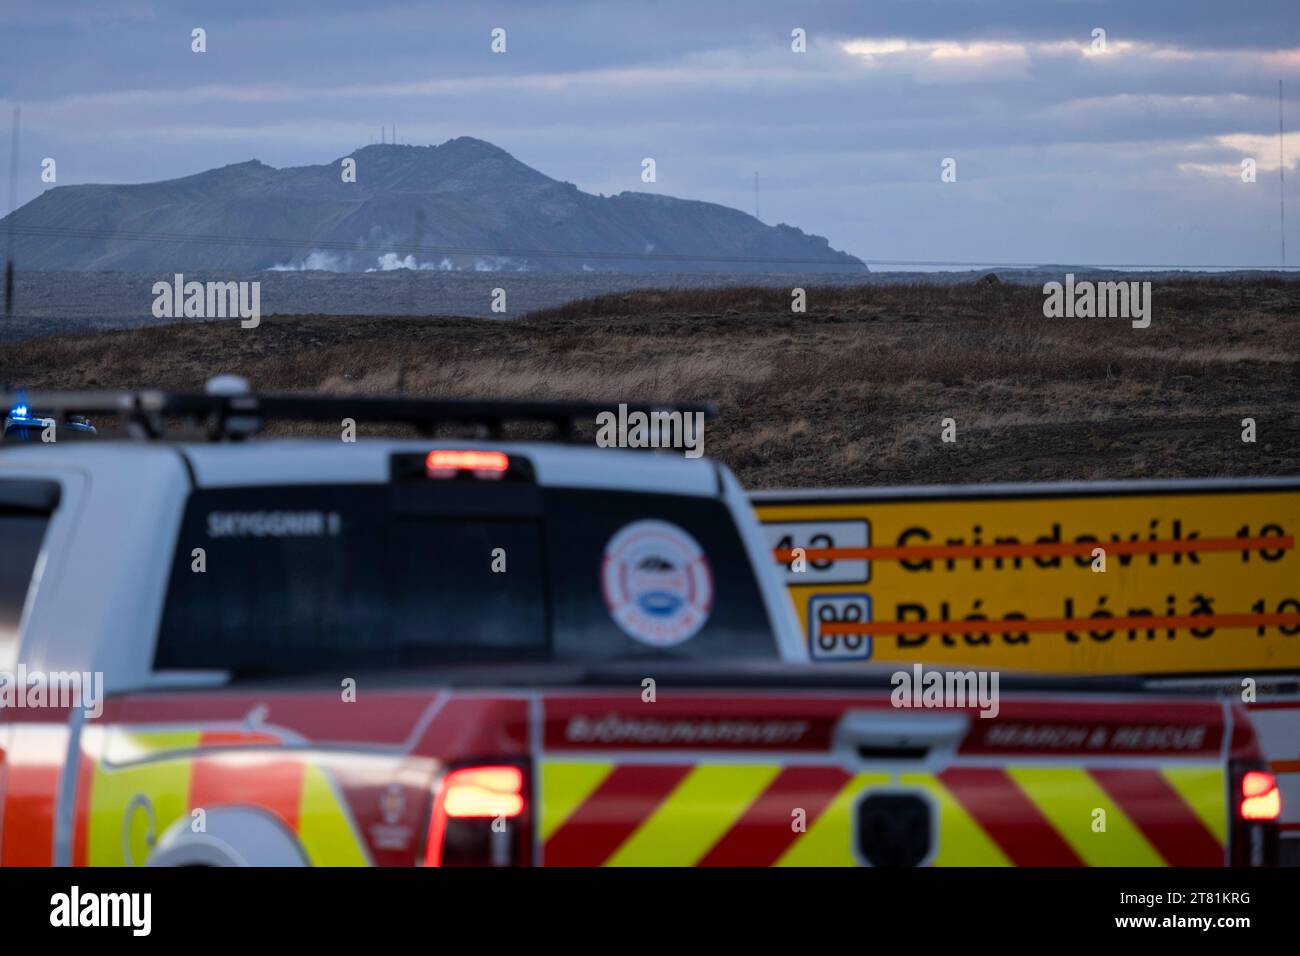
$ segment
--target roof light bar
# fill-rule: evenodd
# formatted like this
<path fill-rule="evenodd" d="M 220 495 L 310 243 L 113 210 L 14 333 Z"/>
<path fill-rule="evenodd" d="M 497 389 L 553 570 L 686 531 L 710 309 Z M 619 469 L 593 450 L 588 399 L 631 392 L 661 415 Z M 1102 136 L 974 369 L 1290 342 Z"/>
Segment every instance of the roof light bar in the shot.
<path fill-rule="evenodd" d="M 438 427 L 447 424 L 472 424 L 486 427 L 490 435 L 499 436 L 504 422 L 535 422 L 551 424 L 562 438 L 570 438 L 576 422 L 594 422 L 598 414 L 618 407 L 620 402 L 587 402 L 515 400 L 472 400 L 429 398 L 398 398 L 357 396 L 262 395 L 231 390 L 214 393 L 184 393 L 149 390 L 0 395 L 0 406 L 10 408 L 21 403 L 63 420 L 72 415 L 114 415 L 124 420 L 130 432 L 139 438 L 163 438 L 164 419 L 175 417 L 206 426 L 209 436 L 217 440 L 248 436 L 270 421 L 302 421 L 335 422 L 347 417 L 359 422 L 409 424 L 422 434 L 433 435 Z M 714 417 L 715 409 L 707 404 L 625 403 L 629 411 L 676 411 Z"/>

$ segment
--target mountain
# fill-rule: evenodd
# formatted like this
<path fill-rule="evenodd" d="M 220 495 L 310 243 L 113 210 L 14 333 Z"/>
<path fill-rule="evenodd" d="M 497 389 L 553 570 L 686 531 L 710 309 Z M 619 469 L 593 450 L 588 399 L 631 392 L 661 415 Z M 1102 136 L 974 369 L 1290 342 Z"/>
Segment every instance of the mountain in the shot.
<path fill-rule="evenodd" d="M 275 268 L 325 268 L 347 271 L 397 267 L 555 271 L 792 272 L 867 271 L 859 259 L 830 248 L 828 240 L 786 225 L 768 226 L 748 214 L 720 205 L 639 192 L 597 197 L 536 171 L 489 142 L 463 136 L 437 146 L 373 145 L 355 150 L 356 182 L 342 182 L 342 159 L 323 165 L 277 169 L 254 160 L 168 181 L 135 185 L 88 185 L 53 187 L 0 222 L 0 233 L 12 218 L 18 267 L 23 270 L 218 271 L 244 272 Z"/>

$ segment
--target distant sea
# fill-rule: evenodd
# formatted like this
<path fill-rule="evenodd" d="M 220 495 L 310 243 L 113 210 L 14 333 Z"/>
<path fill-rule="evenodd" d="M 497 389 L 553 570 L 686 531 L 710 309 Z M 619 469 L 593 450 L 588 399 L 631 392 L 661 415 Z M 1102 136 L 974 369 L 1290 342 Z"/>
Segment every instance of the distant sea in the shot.
<path fill-rule="evenodd" d="M 294 314 L 461 316 L 504 320 L 577 299 L 632 290 L 752 286 L 784 288 L 885 283 L 954 283 L 978 279 L 989 271 L 896 272 L 793 274 L 683 273 L 590 273 L 562 274 L 501 271 L 483 272 L 396 269 L 388 272 L 363 273 L 266 271 L 246 274 L 184 273 L 185 281 L 261 281 L 260 302 L 262 316 Z M 127 328 L 174 321 L 152 317 L 153 284 L 158 281 L 172 282 L 175 276 L 116 272 L 17 272 L 13 316 L 0 318 L 0 343 L 51 334 Z M 1038 283 L 1059 279 L 1068 267 L 1047 269 L 995 271 L 1003 281 Z M 493 313 L 491 305 L 494 288 L 506 289 L 507 313 Z M 1075 275 L 1118 275 L 1076 268 Z M 1171 273 L 1142 273 L 1142 279 L 1161 278 Z"/>

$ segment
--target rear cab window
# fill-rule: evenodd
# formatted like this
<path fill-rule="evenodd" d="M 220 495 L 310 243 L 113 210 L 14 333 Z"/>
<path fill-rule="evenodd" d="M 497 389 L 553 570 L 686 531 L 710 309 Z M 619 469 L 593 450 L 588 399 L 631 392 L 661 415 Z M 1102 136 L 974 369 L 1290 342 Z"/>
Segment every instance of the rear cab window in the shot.
<path fill-rule="evenodd" d="M 720 500 L 683 495 L 539 487 L 529 482 L 479 482 L 458 480 L 380 485 L 318 485 L 198 489 L 189 498 L 178 541 L 155 653 L 155 670 L 216 669 L 252 675 L 427 666 L 460 661 L 551 660 L 592 661 L 672 657 L 777 659 L 776 642 L 750 562 L 728 507 Z"/>

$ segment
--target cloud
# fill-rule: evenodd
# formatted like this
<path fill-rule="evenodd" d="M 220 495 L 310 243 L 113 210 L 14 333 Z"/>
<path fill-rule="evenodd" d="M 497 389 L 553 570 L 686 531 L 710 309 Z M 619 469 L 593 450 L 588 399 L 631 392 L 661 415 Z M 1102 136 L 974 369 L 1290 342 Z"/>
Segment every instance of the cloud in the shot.
<path fill-rule="evenodd" d="M 1227 150 L 1230 150 L 1243 158 L 1249 157 L 1255 159 L 1257 171 L 1277 170 L 1283 166 L 1289 170 L 1295 170 L 1300 159 L 1300 131 L 1292 131 L 1287 133 L 1280 139 L 1275 135 L 1245 134 L 1229 134 L 1216 137 L 1216 142 Z"/>
<path fill-rule="evenodd" d="M 862 256 L 966 259 L 981 256 L 1110 259 L 1126 248 L 1142 255 L 1271 255 L 1260 207 L 1270 182 L 1249 194 L 1229 189 L 1243 154 L 1255 155 L 1260 173 L 1276 169 L 1277 80 L 1285 79 L 1288 98 L 1300 93 L 1300 19 L 1289 2 L 1153 0 L 1139 4 L 1084 0 L 883 0 L 869 5 L 842 0 L 803 6 L 777 2 L 612 4 L 592 0 L 428 6 L 379 0 L 362 8 L 341 0 L 276 4 L 137 3 L 122 15 L 92 14 L 100 5 L 17 0 L 0 12 L 0 119 L 21 102 L 24 122 L 21 200 L 40 194 L 39 158 L 57 158 L 61 186 L 85 181 L 136 182 L 176 177 L 255 157 L 276 166 L 322 163 L 344 156 L 394 122 L 409 143 L 435 143 L 464 134 L 489 139 L 543 172 L 592 192 L 655 191 L 753 209 L 753 172 L 761 173 L 763 219 L 789 222 Z M 188 30 L 199 23 L 209 31 L 209 54 L 189 53 Z M 509 53 L 492 55 L 486 31 L 499 23 L 509 32 Z M 1175 226 L 1192 215 L 1216 225 L 1189 240 Z M 937 162 L 948 155 L 958 159 L 959 181 L 941 185 Z M 640 160 L 656 157 L 658 183 L 640 183 Z M 807 53 L 791 52 L 790 30 L 807 30 Z M 1106 50 L 1093 49 L 1092 30 L 1106 29 Z M 1296 99 L 1287 99 L 1288 117 L 1300 127 Z M 0 196 L 7 195 L 7 163 L 0 163 Z M 1287 157 L 1300 156 L 1289 136 Z"/>

